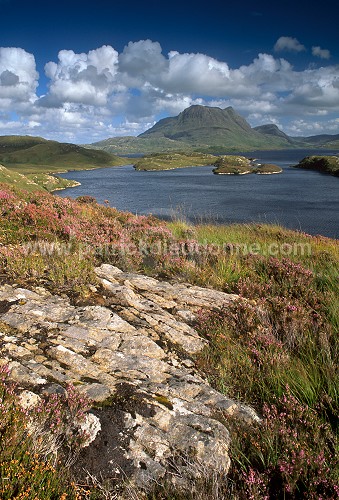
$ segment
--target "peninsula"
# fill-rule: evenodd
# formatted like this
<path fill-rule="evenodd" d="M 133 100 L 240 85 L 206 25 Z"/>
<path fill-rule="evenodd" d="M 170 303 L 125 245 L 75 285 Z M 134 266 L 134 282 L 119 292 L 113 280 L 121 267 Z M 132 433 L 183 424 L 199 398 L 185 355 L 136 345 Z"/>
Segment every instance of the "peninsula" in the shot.
<path fill-rule="evenodd" d="M 311 170 L 316 170 L 320 172 L 327 173 L 335 176 L 339 176 L 339 156 L 307 156 L 301 160 L 298 164 L 293 167 L 297 168 L 301 168 Z"/>
<path fill-rule="evenodd" d="M 40 137 L 24 136 L 0 136 L 0 182 L 4 182 L 30 191 L 35 190 L 41 190 L 53 191 L 79 185 L 76 181 L 63 179 L 54 174 L 69 170 L 83 170 L 121 165 L 125 164 L 126 160 L 104 151 L 92 150 L 73 144 L 47 140 Z"/>
<path fill-rule="evenodd" d="M 217 157 L 214 155 L 195 152 L 190 153 L 182 152 L 174 152 L 172 153 L 157 153 L 145 156 L 137 161 L 134 166 L 135 169 L 141 171 L 168 170 L 196 166 L 200 166 L 213 165 L 215 162 Z"/>

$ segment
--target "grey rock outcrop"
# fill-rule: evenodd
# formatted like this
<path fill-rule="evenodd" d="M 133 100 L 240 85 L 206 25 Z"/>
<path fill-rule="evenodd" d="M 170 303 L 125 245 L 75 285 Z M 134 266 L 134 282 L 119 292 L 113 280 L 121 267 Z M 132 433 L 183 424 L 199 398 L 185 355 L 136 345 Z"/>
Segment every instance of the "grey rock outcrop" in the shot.
<path fill-rule="evenodd" d="M 67 297 L 52 295 L 44 288 L 29 290 L 7 285 L 0 286 L 0 321 L 1 363 L 9 365 L 11 376 L 22 388 L 37 393 L 56 391 L 69 382 L 74 384 L 80 392 L 91 398 L 96 404 L 91 411 L 98 419 L 96 438 L 83 449 L 77 464 L 79 474 L 97 474 L 114 480 L 124 475 L 133 478 L 137 485 L 146 486 L 150 482 L 165 478 L 185 478 L 185 464 L 182 457 L 191 457 L 222 472 L 227 472 L 230 464 L 228 453 L 230 439 L 227 427 L 217 419 L 218 412 L 237 415 L 250 421 L 258 419 L 254 411 L 214 390 L 196 369 L 194 358 L 206 346 L 207 341 L 199 336 L 193 326 L 196 313 L 201 309 L 217 309 L 235 300 L 237 296 L 180 283 L 172 284 L 137 274 L 125 273 L 115 267 L 105 264 L 95 270 L 104 290 L 100 296 L 102 305 L 74 306 Z M 175 462 L 176 474 L 170 476 Z"/>

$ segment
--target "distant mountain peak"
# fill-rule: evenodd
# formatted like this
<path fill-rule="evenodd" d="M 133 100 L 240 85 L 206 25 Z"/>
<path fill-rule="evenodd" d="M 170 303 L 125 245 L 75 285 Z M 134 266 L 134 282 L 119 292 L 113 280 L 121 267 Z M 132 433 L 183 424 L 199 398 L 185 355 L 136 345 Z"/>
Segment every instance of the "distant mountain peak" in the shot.
<path fill-rule="evenodd" d="M 252 129 L 261 133 L 274 136 L 285 138 L 285 139 L 290 141 L 291 140 L 289 136 L 279 129 L 277 125 L 272 123 L 273 124 L 266 124 L 255 127 Z"/>
<path fill-rule="evenodd" d="M 235 135 L 245 134 L 254 134 L 249 124 L 231 107 L 224 109 L 213 107 L 198 105 L 193 105 L 183 110 L 177 117 L 166 118 L 156 123 L 153 127 L 142 134 L 138 137 L 147 137 L 152 136 L 157 137 L 161 137 L 198 144 L 224 144 L 228 136 L 233 135 L 233 143 Z M 239 140 L 235 140 L 235 143 L 239 142 Z"/>
<path fill-rule="evenodd" d="M 309 144 L 323 144 L 323 138 L 315 138 L 305 142 L 303 137 L 298 140 L 285 134 L 274 123 L 252 128 L 249 123 L 230 106 L 224 109 L 216 107 L 193 104 L 177 115 L 160 120 L 155 125 L 138 136 L 140 138 L 152 141 L 174 141 L 179 143 L 178 150 L 180 150 L 180 143 L 187 148 L 192 148 L 210 152 L 247 151 L 262 149 L 279 149 L 293 147 L 300 147 Z"/>

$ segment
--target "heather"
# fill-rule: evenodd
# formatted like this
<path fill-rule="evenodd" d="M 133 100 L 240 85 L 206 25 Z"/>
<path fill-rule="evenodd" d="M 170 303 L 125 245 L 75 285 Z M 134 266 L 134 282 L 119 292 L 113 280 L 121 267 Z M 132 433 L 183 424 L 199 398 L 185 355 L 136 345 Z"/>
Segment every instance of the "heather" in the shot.
<path fill-rule="evenodd" d="M 101 262 L 110 262 L 128 269 L 138 269 L 147 257 L 149 247 L 173 241 L 172 232 L 162 223 L 151 217 L 138 216 L 128 213 L 119 212 L 113 208 L 100 206 L 90 197 L 83 197 L 76 201 L 54 197 L 44 193 L 29 194 L 22 191 L 12 191 L 7 188 L 0 191 L 0 208 L 2 216 L 0 230 L 0 265 L 7 278 L 23 283 L 42 283 L 58 291 L 68 291 L 75 294 L 86 293 L 86 286 L 94 280 L 93 267 Z M 157 260 L 162 260 L 160 254 Z"/>
<path fill-rule="evenodd" d="M 16 384 L 8 380 L 8 367 L 4 364 L 0 369 L 0 465 L 0 495 L 2 499 L 64 499 L 80 499 L 81 489 L 72 480 L 67 465 L 75 458 L 80 445 L 86 439 L 86 435 L 74 424 L 83 421 L 88 402 L 79 396 L 70 385 L 64 395 L 54 395 L 43 397 L 32 413 L 29 407 L 19 403 Z"/>
<path fill-rule="evenodd" d="M 29 193 L 2 185 L 0 189 L 0 276 L 2 280 L 28 286 L 42 285 L 52 291 L 70 295 L 74 301 L 96 300 L 98 287 L 93 268 L 105 261 L 129 271 L 140 271 L 172 280 L 180 280 L 238 294 L 238 300 L 226 309 L 212 314 L 199 314 L 196 326 L 201 335 L 209 340 L 209 346 L 195 360 L 201 372 L 221 392 L 252 405 L 261 416 L 261 423 L 241 424 L 225 413 L 218 416 L 232 432 L 232 468 L 228 478 L 218 477 L 188 457 L 187 467 L 201 467 L 201 482 L 192 486 L 193 493 L 164 485 L 156 485 L 148 498 L 216 498 L 291 499 L 295 498 L 328 499 L 338 497 L 338 440 L 338 253 L 338 241 L 287 230 L 279 226 L 253 225 L 189 225 L 181 220 L 166 224 L 154 218 L 120 212 L 106 204 L 100 207 L 92 197 L 82 197 L 77 200 L 63 199 L 44 193 Z M 42 460 L 45 452 L 27 434 L 28 414 L 15 405 L 15 390 L 3 377 L 1 425 L 1 455 L 2 477 L 21 477 L 20 489 L 3 498 L 22 498 L 32 470 L 46 483 L 49 493 L 44 498 L 76 498 L 80 493 L 66 473 L 58 475 L 56 471 L 68 470 L 68 464 L 74 459 L 81 435 L 70 443 L 68 430 L 75 413 L 86 411 L 88 402 L 77 402 L 72 411 L 73 392 L 70 388 L 71 402 L 66 398 L 44 399 L 41 409 L 44 425 L 56 430 L 59 462 L 49 455 L 45 470 Z M 116 498 L 96 482 L 90 498 Z M 35 493 L 28 493 L 25 498 L 35 498 Z M 129 496 L 143 498 L 141 492 Z M 46 429 L 41 423 L 39 433 Z"/>
<path fill-rule="evenodd" d="M 198 328 L 210 341 L 210 347 L 200 361 L 203 369 L 209 376 L 214 385 L 226 393 L 255 405 L 262 415 L 262 423 L 247 428 L 227 417 L 233 436 L 233 468 L 230 476 L 238 486 L 241 498 L 337 498 L 338 462 L 336 457 L 338 424 L 338 358 L 337 323 L 333 311 L 335 306 L 334 283 L 328 276 L 328 286 L 324 286 L 325 281 L 304 266 L 285 258 L 281 259 L 249 255 L 248 261 L 257 274 L 240 278 L 232 288 L 239 293 L 239 299 L 229 310 L 206 316 L 200 315 Z"/>

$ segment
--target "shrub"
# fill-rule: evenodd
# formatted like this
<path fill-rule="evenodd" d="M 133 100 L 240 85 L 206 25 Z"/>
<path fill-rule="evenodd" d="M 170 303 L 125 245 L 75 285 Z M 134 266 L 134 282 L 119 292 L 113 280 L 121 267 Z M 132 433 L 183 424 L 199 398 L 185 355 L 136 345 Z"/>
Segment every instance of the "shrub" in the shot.
<path fill-rule="evenodd" d="M 68 468 L 61 464 L 56 455 L 57 451 L 63 447 L 68 454 L 71 449 L 74 454 L 74 445 L 78 446 L 83 436 L 73 433 L 74 419 L 82 417 L 85 402 L 77 396 L 73 390 L 69 388 L 68 397 L 63 400 L 56 396 L 47 398 L 32 412 L 23 408 L 18 402 L 18 393 L 16 385 L 8 380 L 9 368 L 5 365 L 0 368 L 0 497 L 5 500 L 14 498 L 34 500 L 38 498 L 42 500 L 79 499 L 81 490 L 72 483 Z M 55 446 L 50 448 L 52 440 Z"/>
<path fill-rule="evenodd" d="M 339 489 L 337 484 L 338 458 L 335 453 L 337 441 L 329 425 L 320 421 L 317 412 L 304 405 L 300 404 L 287 387 L 283 396 L 278 399 L 274 404 L 264 404 L 262 422 L 248 427 L 233 419 L 228 419 L 232 432 L 233 438 L 231 454 L 233 465 L 230 478 L 234 480 L 242 494 L 240 498 L 249 498 L 254 500 L 263 498 L 272 499 L 287 499 L 304 498 L 317 500 L 322 499 L 333 499 L 338 497 Z"/>

